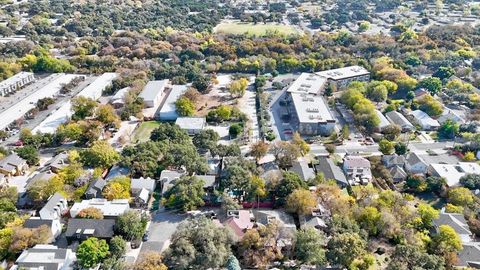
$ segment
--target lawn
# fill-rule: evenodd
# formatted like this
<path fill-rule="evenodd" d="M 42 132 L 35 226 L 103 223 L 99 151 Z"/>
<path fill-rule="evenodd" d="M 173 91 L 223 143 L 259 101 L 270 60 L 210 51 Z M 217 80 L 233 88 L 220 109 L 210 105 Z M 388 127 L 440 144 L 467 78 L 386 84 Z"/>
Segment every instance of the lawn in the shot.
<path fill-rule="evenodd" d="M 141 142 L 145 142 L 149 140 L 151 132 L 157 127 L 161 124 L 157 121 L 148 121 L 140 124 L 133 134 L 133 141 L 134 143 Z"/>
<path fill-rule="evenodd" d="M 217 33 L 221 33 L 239 35 L 247 34 L 248 35 L 259 36 L 263 36 L 270 32 L 276 32 L 287 35 L 294 34 L 299 34 L 299 31 L 294 28 L 294 27 L 286 25 L 274 24 L 269 23 L 265 24 L 261 23 L 261 24 L 246 23 L 236 22 L 224 22 L 226 23 L 221 23 L 215 27 L 214 31 Z"/>

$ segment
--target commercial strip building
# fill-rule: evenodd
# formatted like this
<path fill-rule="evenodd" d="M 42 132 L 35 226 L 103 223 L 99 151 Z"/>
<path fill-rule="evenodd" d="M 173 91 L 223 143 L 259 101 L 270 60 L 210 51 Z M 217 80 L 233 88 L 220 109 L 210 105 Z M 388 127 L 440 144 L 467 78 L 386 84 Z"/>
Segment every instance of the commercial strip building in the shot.
<path fill-rule="evenodd" d="M 5 96 L 16 91 L 35 80 L 34 75 L 33 73 L 29 72 L 20 72 L 9 78 L 1 82 L 0 83 L 0 96 Z"/>
<path fill-rule="evenodd" d="M 70 118 L 72 114 L 71 108 L 72 106 L 71 101 L 67 101 L 62 105 L 55 111 L 53 112 L 43 121 L 36 127 L 31 131 L 34 133 L 46 133 L 53 134 L 60 125 L 67 122 Z M 96 100 L 101 96 L 105 88 L 111 85 L 113 80 L 119 75 L 115 73 L 105 73 L 94 80 L 91 84 L 86 87 L 75 96 L 82 96 Z"/>
<path fill-rule="evenodd" d="M 54 75 L 51 75 L 57 77 L 41 88 L 19 101 L 15 104 L 1 112 L 0 113 L 0 130 L 6 129 L 9 125 L 18 119 L 22 118 L 25 114 L 35 107 L 38 100 L 48 97 L 52 97 L 57 94 L 61 91 L 63 85 L 70 83 L 73 79 L 83 75 L 67 74 L 58 74 Z M 49 77 L 44 80 L 49 80 Z"/>
<path fill-rule="evenodd" d="M 351 66 L 335 69 L 318 72 L 316 74 L 327 79 L 333 85 L 338 88 L 343 88 L 347 86 L 350 82 L 355 81 L 366 81 L 370 80 L 370 72 L 364 68 L 360 66 Z"/>

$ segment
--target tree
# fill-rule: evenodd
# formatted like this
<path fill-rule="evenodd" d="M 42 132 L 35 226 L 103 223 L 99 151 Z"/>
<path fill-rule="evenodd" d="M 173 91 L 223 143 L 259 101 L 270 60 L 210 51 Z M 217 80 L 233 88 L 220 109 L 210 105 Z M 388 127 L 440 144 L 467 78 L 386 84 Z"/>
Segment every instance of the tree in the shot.
<path fill-rule="evenodd" d="M 198 90 L 199 92 L 203 94 L 208 93 L 209 88 L 211 83 L 210 78 L 209 78 L 205 76 L 197 76 L 195 80 L 193 81 L 192 86 Z"/>
<path fill-rule="evenodd" d="M 378 235 L 379 231 L 380 232 L 383 221 L 382 220 L 382 216 L 380 212 L 374 207 L 369 206 L 359 209 L 359 210 L 356 218 L 361 228 L 365 229 L 369 234 L 373 236 Z"/>
<path fill-rule="evenodd" d="M 163 259 L 161 254 L 156 252 L 150 251 L 145 253 L 139 258 L 139 261 L 135 263 L 134 270 L 167 270 L 167 266 L 162 262 Z"/>
<path fill-rule="evenodd" d="M 274 144 L 272 148 L 272 151 L 278 164 L 281 168 L 287 168 L 292 166 L 293 161 L 297 159 L 301 154 L 301 149 L 296 145 L 292 143 L 283 141 L 279 141 Z"/>
<path fill-rule="evenodd" d="M 171 143 L 178 143 L 182 144 L 188 142 L 190 142 L 190 138 L 187 132 L 179 127 L 178 125 L 174 124 L 164 123 L 160 123 L 160 125 L 151 132 L 150 139 L 153 141 L 167 141 Z"/>
<path fill-rule="evenodd" d="M 480 189 L 480 174 L 467 174 L 463 176 L 462 176 L 459 181 L 465 187 L 469 189 Z"/>
<path fill-rule="evenodd" d="M 240 79 L 232 81 L 229 86 L 229 91 L 232 96 L 236 97 L 240 97 L 244 95 L 248 85 L 248 80 L 245 78 L 240 78 Z"/>
<path fill-rule="evenodd" d="M 231 196 L 226 193 L 223 193 L 221 197 L 221 207 L 224 212 L 225 213 L 226 213 L 231 210 L 237 210 L 242 208 Z"/>
<path fill-rule="evenodd" d="M 412 269 L 425 270 L 433 269 L 444 270 L 445 268 L 444 266 L 445 262 L 443 258 L 435 255 L 429 254 L 423 250 L 419 247 L 414 245 L 397 245 L 394 251 L 391 259 L 388 265 L 387 269 L 398 270 L 408 270 Z"/>
<path fill-rule="evenodd" d="M 90 268 L 94 267 L 103 261 L 108 256 L 109 252 L 109 247 L 105 240 L 100 240 L 94 237 L 91 237 L 81 243 L 78 248 L 76 253 L 78 262 L 82 267 L 86 268 Z"/>
<path fill-rule="evenodd" d="M 31 165 L 37 165 L 39 162 L 40 161 L 38 151 L 32 146 L 23 146 L 25 147 L 17 148 L 16 151 L 18 155 L 18 156 L 26 160 L 27 164 Z"/>
<path fill-rule="evenodd" d="M 177 181 L 175 181 L 174 185 L 166 192 L 164 196 L 165 200 L 165 206 L 168 208 L 178 209 L 184 212 L 197 209 L 199 207 L 204 205 L 203 197 L 204 193 L 203 187 L 205 183 L 204 181 L 194 176 L 183 176 Z"/>
<path fill-rule="evenodd" d="M 464 161 L 472 161 L 476 160 L 475 154 L 473 152 L 469 151 L 467 152 L 466 152 L 463 158 Z"/>
<path fill-rule="evenodd" d="M 424 88 L 428 91 L 429 91 L 431 95 L 434 95 L 438 93 L 442 90 L 442 83 L 440 79 L 436 77 L 427 77 L 419 82 L 417 86 L 419 88 Z"/>
<path fill-rule="evenodd" d="M 338 264 L 347 267 L 356 259 L 362 257 L 366 252 L 366 242 L 356 233 L 345 232 L 347 233 L 338 234 L 334 235 L 328 242 L 327 247 L 327 251 L 326 256 L 330 263 L 336 265 Z"/>
<path fill-rule="evenodd" d="M 295 132 L 292 137 L 292 144 L 297 146 L 300 151 L 301 151 L 302 155 L 306 155 L 310 151 L 310 147 L 306 141 L 304 140 L 303 139 L 298 132 Z"/>
<path fill-rule="evenodd" d="M 395 153 L 398 155 L 403 155 L 407 153 L 408 149 L 405 143 L 399 142 L 397 144 L 396 142 L 394 149 L 395 147 Z"/>
<path fill-rule="evenodd" d="M 110 255 L 116 258 L 121 258 L 126 252 L 126 241 L 120 236 L 114 236 L 110 241 L 109 247 L 110 253 Z"/>
<path fill-rule="evenodd" d="M 249 186 L 249 182 L 251 175 L 249 171 L 243 167 L 235 164 L 233 165 L 229 165 L 225 170 L 225 176 L 222 182 L 222 185 L 230 190 L 235 191 L 238 195 L 238 199 L 240 202 L 240 197 L 241 193 L 247 190 Z"/>
<path fill-rule="evenodd" d="M 435 117 L 440 116 L 443 112 L 443 105 L 442 103 L 435 99 L 430 95 L 426 95 L 417 100 L 417 101 L 419 105 L 419 109 L 425 112 L 430 116 Z"/>
<path fill-rule="evenodd" d="M 219 268 L 225 265 L 231 253 L 231 246 L 233 242 L 232 236 L 226 228 L 217 226 L 210 220 L 202 216 L 201 218 L 188 220 L 180 225 L 172 237 L 170 246 L 165 252 L 165 258 L 167 266 L 172 269 L 198 269 Z"/>
<path fill-rule="evenodd" d="M 474 201 L 474 197 L 472 193 L 469 189 L 462 187 L 456 187 L 458 188 L 453 188 L 448 191 L 448 201 L 453 204 L 459 206 L 463 206 L 463 207 L 471 205 Z"/>
<path fill-rule="evenodd" d="M 296 173 L 288 171 L 283 172 L 283 179 L 275 186 L 275 190 L 274 193 L 276 197 L 276 203 L 280 205 L 284 205 L 288 196 L 298 189 L 307 189 L 307 185 Z"/>
<path fill-rule="evenodd" d="M 255 158 L 257 162 L 268 153 L 269 145 L 263 141 L 258 141 L 250 146 L 250 155 L 254 157 L 256 157 Z"/>
<path fill-rule="evenodd" d="M 442 139 L 453 139 L 458 132 L 459 130 L 459 125 L 452 121 L 452 120 L 449 119 L 443 123 L 438 130 L 438 137 Z"/>
<path fill-rule="evenodd" d="M 324 236 L 317 230 L 313 228 L 308 228 L 297 231 L 296 235 L 295 248 L 295 254 L 297 259 L 306 264 L 323 265 L 326 261 L 325 251 L 323 247 L 324 243 Z"/>
<path fill-rule="evenodd" d="M 434 72 L 432 76 L 435 77 L 440 78 L 438 79 L 442 80 L 448 79 L 455 74 L 455 70 L 451 67 L 450 66 L 446 67 L 442 66 L 443 67 L 440 67 Z"/>
<path fill-rule="evenodd" d="M 176 110 L 179 115 L 182 116 L 193 116 L 195 111 L 195 106 L 193 102 L 189 99 L 185 97 L 180 97 L 175 103 Z"/>
<path fill-rule="evenodd" d="M 50 97 L 46 97 L 46 98 L 39 99 L 37 102 L 37 108 L 41 111 L 47 110 L 49 106 L 55 103 L 55 101 L 54 99 Z"/>
<path fill-rule="evenodd" d="M 227 270 L 241 270 L 240 264 L 238 260 L 234 255 L 230 255 L 228 258 L 226 266 Z"/>
<path fill-rule="evenodd" d="M 124 239 L 129 240 L 133 240 L 138 239 L 143 236 L 146 227 L 147 221 L 147 217 L 134 210 L 129 210 L 119 216 L 118 216 L 116 224 L 116 230 L 119 234 L 123 236 Z"/>
<path fill-rule="evenodd" d="M 120 120 L 114 109 L 111 105 L 107 104 L 105 105 L 101 105 L 100 104 L 96 110 L 96 119 L 104 124 L 109 127 L 118 127 L 120 124 Z"/>
<path fill-rule="evenodd" d="M 364 32 L 368 30 L 369 28 L 370 30 L 370 23 L 368 21 L 364 21 L 360 23 L 358 29 L 359 32 Z"/>
<path fill-rule="evenodd" d="M 93 167 L 98 167 L 106 169 L 114 165 L 118 161 L 120 160 L 120 154 L 106 141 L 103 140 L 99 141 L 95 141 L 91 147 L 81 152 L 80 151 L 80 156 L 81 160 L 85 165 Z"/>
<path fill-rule="evenodd" d="M 125 176 L 119 176 L 110 180 L 104 188 L 102 194 L 107 200 L 122 199 L 130 199 L 131 179 Z"/>
<path fill-rule="evenodd" d="M 444 255 L 448 253 L 460 251 L 462 248 L 462 242 L 460 236 L 456 233 L 454 229 L 448 225 L 439 225 L 439 232 L 433 237 L 432 242 L 432 250 L 435 254 Z"/>
<path fill-rule="evenodd" d="M 79 96 L 72 99 L 72 109 L 73 113 L 72 118 L 74 120 L 82 120 L 88 117 L 93 117 L 98 104 L 95 100 L 83 96 Z"/>
<path fill-rule="evenodd" d="M 199 149 L 203 149 L 208 150 L 214 149 L 216 146 L 220 137 L 218 133 L 211 129 L 203 129 L 205 130 L 201 130 L 197 135 L 196 133 L 192 139 L 193 144 Z"/>
<path fill-rule="evenodd" d="M 243 131 L 243 126 L 241 124 L 237 123 L 232 123 L 229 129 L 229 135 L 233 138 L 237 138 L 239 134 Z"/>
<path fill-rule="evenodd" d="M 387 140 L 391 141 L 395 141 L 397 138 L 401 133 L 401 127 L 397 125 L 393 124 L 387 126 L 382 129 L 382 132 Z"/>
<path fill-rule="evenodd" d="M 348 125 L 343 125 L 340 134 L 341 132 L 341 137 L 344 141 L 345 140 L 349 139 L 350 133 L 350 131 Z"/>
<path fill-rule="evenodd" d="M 10 246 L 9 245 L 9 250 L 12 254 L 16 254 L 24 250 L 34 246 L 38 244 L 47 244 L 52 237 L 51 231 L 49 227 L 45 225 L 43 225 L 35 229 L 25 228 L 14 228 Z"/>
<path fill-rule="evenodd" d="M 428 204 L 424 203 L 419 203 L 418 208 L 417 206 L 418 213 L 422 221 L 424 229 L 430 229 L 433 224 L 433 220 L 437 219 L 439 216 L 439 211 L 434 209 L 433 207 Z"/>
<path fill-rule="evenodd" d="M 416 175 L 409 175 L 406 180 L 406 187 L 407 187 L 415 191 L 416 192 L 423 192 L 426 190 L 427 186 L 427 184 L 425 180 L 422 176 Z"/>
<path fill-rule="evenodd" d="M 286 205 L 286 209 L 290 212 L 295 213 L 299 215 L 307 215 L 317 206 L 317 202 L 316 197 L 311 191 L 304 189 L 297 189 L 290 194 L 287 198 Z"/>
<path fill-rule="evenodd" d="M 78 213 L 76 217 L 78 218 L 93 219 L 103 219 L 104 217 L 102 211 L 97 208 L 93 207 L 89 207 L 82 210 Z"/>
<path fill-rule="evenodd" d="M 379 148 L 380 152 L 381 152 L 385 155 L 389 155 L 393 153 L 395 149 L 395 143 L 393 142 L 391 142 L 385 139 L 382 139 L 379 143 Z"/>
<path fill-rule="evenodd" d="M 373 101 L 377 102 L 381 102 L 386 100 L 388 94 L 388 90 L 385 85 L 381 84 L 371 88 L 368 88 L 367 95 L 367 97 Z"/>

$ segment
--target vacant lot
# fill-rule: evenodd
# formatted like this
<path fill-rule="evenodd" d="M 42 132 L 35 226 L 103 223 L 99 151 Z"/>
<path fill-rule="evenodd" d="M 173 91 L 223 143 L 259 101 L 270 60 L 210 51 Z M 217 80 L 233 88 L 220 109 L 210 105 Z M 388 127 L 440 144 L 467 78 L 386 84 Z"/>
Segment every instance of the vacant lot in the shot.
<path fill-rule="evenodd" d="M 297 34 L 299 33 L 294 27 L 286 25 L 274 24 L 269 23 L 265 24 L 261 23 L 261 24 L 246 23 L 236 22 L 224 22 L 216 26 L 214 30 L 215 32 L 220 33 L 240 35 L 244 34 L 256 36 L 263 36 L 270 32 L 277 32 L 280 34 L 290 35 L 291 34 Z"/>
<path fill-rule="evenodd" d="M 136 130 L 134 131 L 133 138 L 132 142 L 136 143 L 137 142 L 145 142 L 149 140 L 151 132 L 157 127 L 161 124 L 157 121 L 148 121 L 140 124 Z"/>

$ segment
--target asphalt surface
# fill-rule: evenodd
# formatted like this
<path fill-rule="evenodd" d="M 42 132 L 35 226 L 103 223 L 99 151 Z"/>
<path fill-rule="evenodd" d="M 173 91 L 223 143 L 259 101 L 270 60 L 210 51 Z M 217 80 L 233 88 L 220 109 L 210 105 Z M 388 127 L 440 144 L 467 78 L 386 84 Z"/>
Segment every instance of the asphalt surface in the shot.
<path fill-rule="evenodd" d="M 159 210 L 152 214 L 152 219 L 149 228 L 147 229 L 149 233 L 149 240 L 143 243 L 141 249 L 140 254 L 144 253 L 148 251 L 161 251 L 165 250 L 168 246 L 170 239 L 176 230 L 179 224 L 187 218 L 187 215 L 182 215 L 166 211 Z"/>

